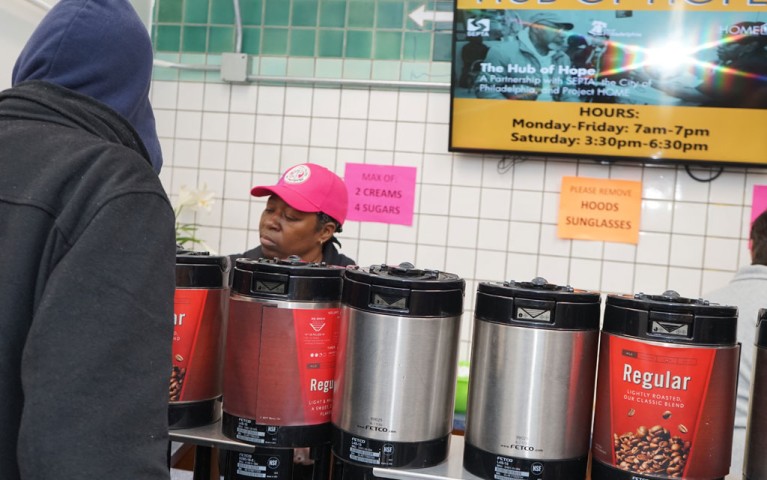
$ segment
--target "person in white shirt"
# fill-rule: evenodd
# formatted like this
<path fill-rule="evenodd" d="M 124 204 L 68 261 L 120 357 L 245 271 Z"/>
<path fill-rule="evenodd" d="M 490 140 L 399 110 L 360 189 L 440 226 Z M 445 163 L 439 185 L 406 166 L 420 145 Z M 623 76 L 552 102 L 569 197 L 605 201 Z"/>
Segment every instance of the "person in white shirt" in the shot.
<path fill-rule="evenodd" d="M 713 303 L 738 307 L 737 339 L 741 344 L 741 352 L 738 383 L 731 473 L 739 473 L 743 465 L 745 442 L 745 433 L 747 422 L 757 319 L 759 310 L 767 307 L 767 212 L 763 212 L 754 221 L 750 230 L 750 238 L 751 264 L 740 268 L 728 285 L 708 293 L 703 298 Z"/>

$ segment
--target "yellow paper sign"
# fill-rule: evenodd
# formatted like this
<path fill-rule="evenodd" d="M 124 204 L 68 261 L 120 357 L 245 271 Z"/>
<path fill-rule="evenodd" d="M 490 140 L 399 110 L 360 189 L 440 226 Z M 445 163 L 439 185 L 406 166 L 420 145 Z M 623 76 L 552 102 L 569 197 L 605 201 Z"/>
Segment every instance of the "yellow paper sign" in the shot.
<path fill-rule="evenodd" d="M 630 243 L 637 244 L 641 212 L 641 182 L 635 181 L 574 177 L 563 177 L 562 182 L 558 223 L 558 236 L 562 238 L 579 239 Z"/>

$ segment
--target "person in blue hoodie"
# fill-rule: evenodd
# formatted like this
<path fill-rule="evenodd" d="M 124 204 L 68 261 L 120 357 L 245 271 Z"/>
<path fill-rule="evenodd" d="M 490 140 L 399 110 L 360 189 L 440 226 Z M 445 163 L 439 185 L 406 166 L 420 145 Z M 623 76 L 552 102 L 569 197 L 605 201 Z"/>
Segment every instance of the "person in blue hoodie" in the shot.
<path fill-rule="evenodd" d="M 153 51 L 146 28 L 128 0 L 60 0 L 40 22 L 22 51 L 12 72 L 12 87 L 0 93 L 0 477 L 4 480 L 54 479 L 167 480 L 168 417 L 167 413 L 173 327 L 173 297 L 175 285 L 175 243 L 173 210 L 157 176 L 163 161 L 149 98 Z"/>

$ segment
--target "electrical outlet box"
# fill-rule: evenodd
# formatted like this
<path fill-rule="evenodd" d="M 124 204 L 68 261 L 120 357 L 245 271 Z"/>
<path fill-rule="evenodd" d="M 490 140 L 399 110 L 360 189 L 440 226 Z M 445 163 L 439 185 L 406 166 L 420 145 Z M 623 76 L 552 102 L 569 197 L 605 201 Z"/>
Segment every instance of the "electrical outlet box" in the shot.
<path fill-rule="evenodd" d="M 221 80 L 227 82 L 247 82 L 251 64 L 250 56 L 244 53 L 222 53 L 221 70 Z"/>

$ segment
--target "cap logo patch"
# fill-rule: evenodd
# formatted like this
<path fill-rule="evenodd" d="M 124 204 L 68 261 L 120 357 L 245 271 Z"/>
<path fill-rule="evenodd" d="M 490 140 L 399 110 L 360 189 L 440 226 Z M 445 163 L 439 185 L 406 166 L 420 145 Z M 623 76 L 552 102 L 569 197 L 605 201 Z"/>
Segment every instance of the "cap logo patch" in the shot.
<path fill-rule="evenodd" d="M 299 165 L 292 168 L 286 172 L 283 178 L 284 182 L 288 184 L 300 184 L 305 182 L 309 179 L 311 175 L 311 171 L 309 167 L 305 165 Z"/>

